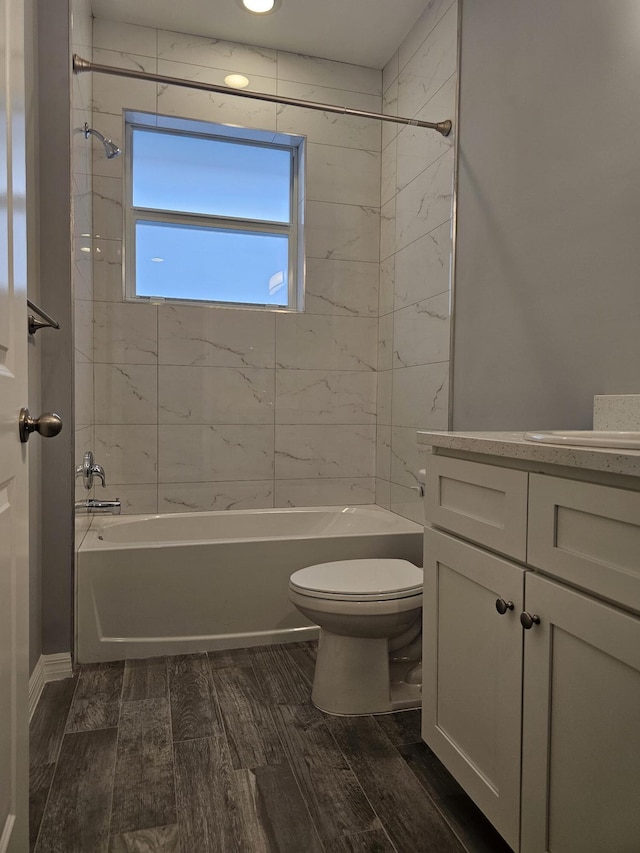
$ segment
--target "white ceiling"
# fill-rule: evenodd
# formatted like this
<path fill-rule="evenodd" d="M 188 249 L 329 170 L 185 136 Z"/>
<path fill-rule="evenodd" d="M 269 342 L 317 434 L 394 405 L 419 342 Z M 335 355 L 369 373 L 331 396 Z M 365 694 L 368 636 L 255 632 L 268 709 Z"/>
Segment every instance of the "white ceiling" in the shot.
<path fill-rule="evenodd" d="M 253 15 L 242 10 L 235 0 L 111 0 L 92 0 L 94 16 L 103 18 L 254 45 L 279 49 L 377 68 L 384 66 L 414 24 L 428 0 L 283 0 L 279 9 L 266 16 Z"/>

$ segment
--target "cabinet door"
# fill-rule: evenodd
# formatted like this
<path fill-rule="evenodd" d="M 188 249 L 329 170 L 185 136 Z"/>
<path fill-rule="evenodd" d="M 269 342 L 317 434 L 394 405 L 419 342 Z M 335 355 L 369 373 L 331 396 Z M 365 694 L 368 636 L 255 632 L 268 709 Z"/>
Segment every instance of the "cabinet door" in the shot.
<path fill-rule="evenodd" d="M 640 848 L 640 620 L 606 604 L 528 572 L 526 586 L 526 610 L 540 617 L 540 624 L 525 632 L 523 719 L 522 853 L 576 853 L 636 853 Z"/>
<path fill-rule="evenodd" d="M 519 621 L 523 600 L 524 570 L 516 565 L 429 528 L 425 532 L 423 626 L 423 738 L 514 850 L 518 849 L 519 830 L 522 654 L 523 633 Z M 495 607 L 498 598 L 514 604 L 501 616 Z"/>

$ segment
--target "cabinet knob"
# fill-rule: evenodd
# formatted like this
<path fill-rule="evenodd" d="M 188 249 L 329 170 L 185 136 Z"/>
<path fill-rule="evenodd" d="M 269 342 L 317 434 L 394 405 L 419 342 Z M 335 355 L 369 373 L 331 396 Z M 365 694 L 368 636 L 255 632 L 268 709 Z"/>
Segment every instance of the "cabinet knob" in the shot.
<path fill-rule="evenodd" d="M 534 624 L 539 625 L 541 620 L 539 616 L 530 614 L 525 611 L 520 614 L 520 620 L 522 627 L 528 630 L 532 628 Z"/>
<path fill-rule="evenodd" d="M 506 601 L 502 598 L 498 598 L 495 603 L 496 609 L 499 614 L 503 615 L 509 610 L 514 610 L 514 603 L 511 601 Z"/>

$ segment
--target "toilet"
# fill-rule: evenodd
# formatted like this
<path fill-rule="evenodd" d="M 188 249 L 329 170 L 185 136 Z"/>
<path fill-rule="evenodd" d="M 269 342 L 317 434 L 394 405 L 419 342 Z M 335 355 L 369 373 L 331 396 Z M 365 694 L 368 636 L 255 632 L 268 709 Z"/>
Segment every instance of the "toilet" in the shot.
<path fill-rule="evenodd" d="M 298 610 L 321 628 L 312 695 L 313 704 L 327 713 L 342 715 L 379 714 L 421 706 L 421 623 L 423 592 L 423 570 L 408 561 L 395 559 L 359 559 L 318 564 L 293 572 L 289 584 L 289 597 Z"/>

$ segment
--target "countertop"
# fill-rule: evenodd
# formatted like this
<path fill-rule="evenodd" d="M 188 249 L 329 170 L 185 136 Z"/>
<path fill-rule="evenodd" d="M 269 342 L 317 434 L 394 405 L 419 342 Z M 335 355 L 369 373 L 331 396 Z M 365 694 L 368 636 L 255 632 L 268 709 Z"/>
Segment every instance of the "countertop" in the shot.
<path fill-rule="evenodd" d="M 418 444 L 431 445 L 436 453 L 439 448 L 444 449 L 547 464 L 640 477 L 640 450 L 624 450 L 613 448 L 580 447 L 571 445 L 552 445 L 525 440 L 523 432 L 457 432 L 420 430 L 418 434 Z"/>

